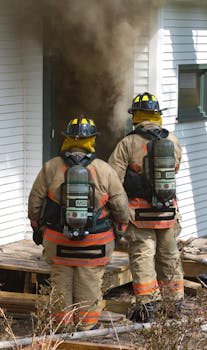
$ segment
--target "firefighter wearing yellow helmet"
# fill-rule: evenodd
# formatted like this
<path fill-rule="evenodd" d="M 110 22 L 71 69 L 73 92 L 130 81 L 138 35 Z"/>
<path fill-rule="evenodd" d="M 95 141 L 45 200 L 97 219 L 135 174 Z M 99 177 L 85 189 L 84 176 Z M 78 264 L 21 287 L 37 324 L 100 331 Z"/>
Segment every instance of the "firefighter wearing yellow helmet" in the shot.
<path fill-rule="evenodd" d="M 74 323 L 79 330 L 97 329 L 100 325 L 99 320 L 102 309 L 102 284 L 105 267 L 110 260 L 114 247 L 114 226 L 125 229 L 130 215 L 127 210 L 127 198 L 122 185 L 116 173 L 109 164 L 95 157 L 95 144 L 97 132 L 94 120 L 87 116 L 81 115 L 72 119 L 68 124 L 64 133 L 65 139 L 62 146 L 60 155 L 46 162 L 34 181 L 29 197 L 28 214 L 33 230 L 33 239 L 36 244 L 43 244 L 45 260 L 51 265 L 51 280 L 57 294 L 60 298 L 61 302 L 54 315 L 57 321 L 66 326 Z"/>
<path fill-rule="evenodd" d="M 157 98 L 152 93 L 144 92 L 136 96 L 132 101 L 132 105 L 128 111 L 132 116 L 134 130 L 119 142 L 109 158 L 109 163 L 116 171 L 127 193 L 130 212 L 130 223 L 127 229 L 126 238 L 128 242 L 130 263 L 133 279 L 133 287 L 136 298 L 136 306 L 129 314 L 129 318 L 138 322 L 146 322 L 154 320 L 154 304 L 164 295 L 173 302 L 175 314 L 180 310 L 184 296 L 182 267 L 175 237 L 178 227 L 178 213 L 176 197 L 175 174 L 179 169 L 182 151 L 178 138 L 162 126 L 162 115 Z"/>

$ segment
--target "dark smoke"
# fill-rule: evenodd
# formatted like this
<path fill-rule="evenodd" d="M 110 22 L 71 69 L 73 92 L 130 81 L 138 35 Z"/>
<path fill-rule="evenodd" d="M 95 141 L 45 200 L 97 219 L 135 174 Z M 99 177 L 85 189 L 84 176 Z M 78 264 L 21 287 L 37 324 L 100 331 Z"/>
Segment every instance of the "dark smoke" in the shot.
<path fill-rule="evenodd" d="M 101 135 L 97 140 L 97 154 L 106 160 L 116 143 L 124 135 L 124 129 L 128 116 L 127 110 L 133 97 L 134 51 L 136 39 L 145 28 L 144 16 L 150 7 L 147 1 L 135 0 L 38 0 L 32 8 L 33 18 L 38 21 L 43 18 L 44 55 L 50 63 L 55 99 L 54 103 L 58 120 L 57 131 L 61 136 L 61 131 L 65 129 L 68 121 L 75 115 L 84 113 L 94 118 Z M 60 136 L 58 142 L 60 147 L 63 140 Z"/>

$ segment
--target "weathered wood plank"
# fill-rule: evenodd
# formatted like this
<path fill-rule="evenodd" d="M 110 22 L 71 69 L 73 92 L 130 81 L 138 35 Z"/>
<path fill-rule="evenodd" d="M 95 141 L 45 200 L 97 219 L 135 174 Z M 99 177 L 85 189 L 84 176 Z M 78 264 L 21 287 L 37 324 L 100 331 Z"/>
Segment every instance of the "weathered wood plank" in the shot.
<path fill-rule="evenodd" d="M 123 350 L 132 350 L 132 348 L 128 346 L 118 345 L 93 343 L 81 342 L 64 342 L 58 346 L 57 349 L 72 350 L 104 350 L 117 350 L 121 348 Z"/>
<path fill-rule="evenodd" d="M 44 260 L 42 256 L 42 246 L 36 246 L 32 240 L 25 240 L 5 245 L 0 247 L 1 252 L 0 257 L 0 269 L 11 270 L 23 271 L 27 272 L 43 274 L 48 275 L 50 274 L 50 267 Z M 104 276 L 103 291 L 105 293 L 111 289 L 122 285 L 131 282 L 132 278 L 129 266 L 129 262 L 128 253 L 123 251 L 114 251 L 111 262 L 106 266 L 106 271 Z M 207 266 L 199 261 L 193 261 L 182 259 L 183 270 L 186 277 L 196 277 L 203 273 L 206 274 L 207 272 Z"/>
<path fill-rule="evenodd" d="M 104 350 L 120 350 L 120 346 L 108 344 L 104 344 L 83 342 L 65 342 L 64 340 L 64 342 L 56 347 L 55 348 L 59 350 L 61 349 L 64 350 Z M 41 350 L 43 344 L 39 343 L 35 343 L 23 349 L 28 350 Z M 121 349 L 124 350 L 132 350 L 132 348 L 127 346 L 121 346 Z M 51 347 L 53 344 L 54 343 L 51 343 Z M 43 345 L 47 346 L 46 344 Z"/>
<path fill-rule="evenodd" d="M 201 274 L 207 274 L 207 266 L 203 264 L 200 262 L 193 261 L 187 260 L 182 260 L 182 264 L 184 272 L 185 277 L 196 277 L 200 275 Z"/>
<path fill-rule="evenodd" d="M 193 254 L 185 253 L 183 255 L 183 260 L 190 260 L 202 263 L 202 264 L 206 265 L 206 270 L 207 268 L 207 254 L 198 254 L 200 255 L 196 254 L 197 255 Z"/>
<path fill-rule="evenodd" d="M 202 285 L 199 283 L 192 281 L 184 279 L 184 287 L 186 294 L 189 294 L 195 296 L 202 290 Z"/>
<path fill-rule="evenodd" d="M 110 299 L 105 299 L 102 301 L 102 305 L 104 310 L 116 313 L 122 314 L 126 314 L 130 305 L 131 305 L 131 302 L 118 301 Z"/>
<path fill-rule="evenodd" d="M 29 272 L 34 272 L 43 274 L 47 274 L 50 273 L 50 266 L 44 261 L 40 259 L 34 258 L 35 259 L 28 258 L 22 257 L 24 258 L 15 257 L 15 254 L 11 255 L 2 253 L 0 255 L 0 269 L 13 270 Z"/>
<path fill-rule="evenodd" d="M 37 301 L 40 302 L 44 303 L 46 302 L 48 297 L 36 294 L 26 293 L 10 292 L 4 291 L 0 291 L 0 305 L 3 309 L 7 309 L 8 312 L 14 313 L 25 314 L 30 313 L 30 312 L 35 310 Z"/>
<path fill-rule="evenodd" d="M 26 276 L 27 278 L 29 273 L 50 274 L 50 267 L 44 260 L 42 256 L 42 247 L 36 246 L 33 241 L 29 240 L 25 240 L 7 245 L 1 247 L 0 262 L 0 269 L 22 271 L 26 272 Z M 131 273 L 129 267 L 129 262 L 128 253 L 122 252 L 114 251 L 111 262 L 106 266 L 106 271 L 104 276 L 103 291 L 105 293 L 111 289 L 130 282 L 132 280 Z M 28 292 L 30 291 L 28 277 L 25 285 L 25 291 Z"/>

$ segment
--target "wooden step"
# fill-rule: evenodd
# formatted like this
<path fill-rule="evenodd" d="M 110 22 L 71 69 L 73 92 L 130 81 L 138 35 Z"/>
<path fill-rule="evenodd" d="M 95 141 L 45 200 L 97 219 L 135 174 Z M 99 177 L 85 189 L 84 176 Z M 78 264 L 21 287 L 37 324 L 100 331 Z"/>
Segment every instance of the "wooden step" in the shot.
<path fill-rule="evenodd" d="M 0 307 L 7 310 L 8 312 L 17 314 L 26 314 L 30 313 L 36 309 L 37 303 L 43 303 L 47 302 L 48 296 L 44 296 L 36 294 L 24 293 L 2 291 L 1 291 L 0 292 Z"/>

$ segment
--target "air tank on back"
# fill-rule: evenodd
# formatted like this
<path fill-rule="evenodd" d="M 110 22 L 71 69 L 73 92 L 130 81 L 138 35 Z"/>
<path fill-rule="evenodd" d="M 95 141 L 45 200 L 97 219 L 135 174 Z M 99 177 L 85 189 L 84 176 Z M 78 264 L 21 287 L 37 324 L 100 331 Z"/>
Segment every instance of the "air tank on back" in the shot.
<path fill-rule="evenodd" d="M 86 224 L 88 216 L 88 206 L 89 184 L 89 174 L 88 169 L 80 165 L 75 165 L 67 170 L 66 177 L 66 221 L 68 225 L 74 229 L 84 228 Z"/>
<path fill-rule="evenodd" d="M 166 138 L 162 138 L 153 142 L 153 146 L 152 151 L 153 158 L 154 184 L 153 183 L 155 195 L 158 199 L 154 200 L 159 202 L 155 204 L 167 206 L 171 204 L 173 197 L 174 199 L 176 194 L 175 173 L 175 163 L 174 150 L 174 146 L 173 142 Z"/>

